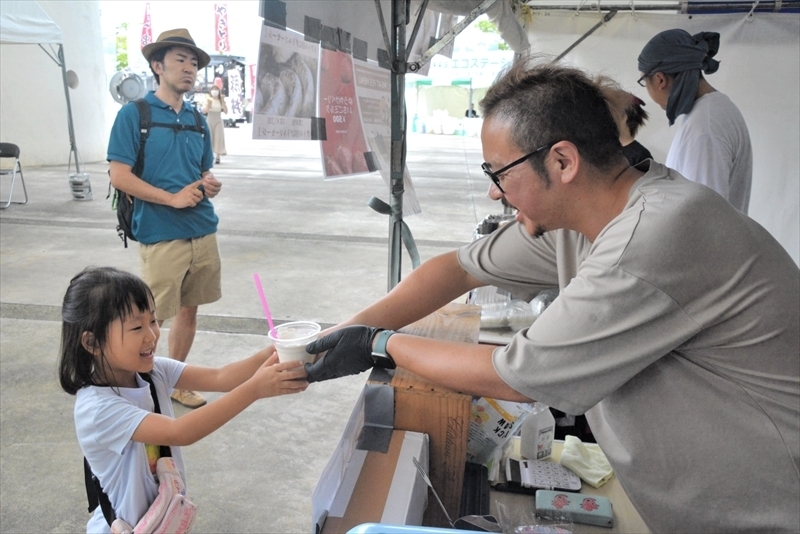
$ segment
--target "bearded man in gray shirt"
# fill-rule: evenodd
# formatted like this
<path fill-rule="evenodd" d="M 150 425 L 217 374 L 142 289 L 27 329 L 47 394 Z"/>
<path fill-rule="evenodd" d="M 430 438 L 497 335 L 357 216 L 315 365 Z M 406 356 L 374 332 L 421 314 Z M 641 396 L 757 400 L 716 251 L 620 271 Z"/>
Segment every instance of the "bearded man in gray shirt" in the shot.
<path fill-rule="evenodd" d="M 473 395 L 520 401 L 536 400 L 569 414 L 586 414 L 595 437 L 641 517 L 653 532 L 800 531 L 800 269 L 770 233 L 714 192 L 651 160 L 631 168 L 623 155 L 615 122 L 599 89 L 581 70 L 519 61 L 490 87 L 482 103 L 484 171 L 492 180 L 491 197 L 504 198 L 519 210 L 515 222 L 458 250 L 428 260 L 382 298 L 307 347 L 307 352 L 320 354 L 314 364 L 306 364 L 310 382 L 358 373 L 375 366 L 401 366 L 433 382 Z M 561 293 L 531 327 L 518 333 L 506 347 L 453 343 L 392 332 L 428 314 L 474 288 L 492 284 L 528 301 L 543 289 L 558 285 Z"/>

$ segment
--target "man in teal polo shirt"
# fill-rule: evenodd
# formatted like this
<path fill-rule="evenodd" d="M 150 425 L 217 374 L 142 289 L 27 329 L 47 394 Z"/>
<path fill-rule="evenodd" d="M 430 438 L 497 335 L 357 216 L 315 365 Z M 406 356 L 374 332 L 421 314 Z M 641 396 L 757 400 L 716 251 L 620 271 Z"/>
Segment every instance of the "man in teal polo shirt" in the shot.
<path fill-rule="evenodd" d="M 221 264 L 216 239 L 218 219 L 210 200 L 220 192 L 221 184 L 210 171 L 213 163 L 213 155 L 207 123 L 202 119 L 205 135 L 197 130 L 196 114 L 182 96 L 194 87 L 198 70 L 209 64 L 210 56 L 196 46 L 187 29 L 177 29 L 163 32 L 157 40 L 141 49 L 159 86 L 144 97 L 150 107 L 152 125 L 145 145 L 144 164 L 140 178 L 133 174 L 140 144 L 139 113 L 134 103 L 128 103 L 119 112 L 112 129 L 108 149 L 112 185 L 135 199 L 132 230 L 139 243 L 141 275 L 153 291 L 159 323 L 172 318 L 168 342 L 170 358 L 185 361 L 195 337 L 198 306 L 221 299 Z M 206 400 L 195 391 L 175 390 L 172 398 L 192 409 L 204 405 Z"/>

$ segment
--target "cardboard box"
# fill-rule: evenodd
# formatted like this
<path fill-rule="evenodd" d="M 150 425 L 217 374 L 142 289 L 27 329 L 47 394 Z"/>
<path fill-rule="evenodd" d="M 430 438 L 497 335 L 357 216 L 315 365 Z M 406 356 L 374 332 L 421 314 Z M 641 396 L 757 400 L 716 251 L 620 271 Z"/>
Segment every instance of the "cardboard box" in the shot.
<path fill-rule="evenodd" d="M 322 534 L 346 533 L 353 527 L 365 523 L 379 523 L 389 525 L 421 525 L 427 501 L 427 486 L 411 460 L 416 457 L 425 470 L 428 465 L 428 440 L 425 434 L 393 430 L 387 453 L 357 449 L 353 451 L 322 528 Z"/>
<path fill-rule="evenodd" d="M 312 495 L 312 531 L 332 532 L 342 528 L 342 522 L 333 516 L 334 501 L 348 474 L 350 458 L 366 451 L 387 451 L 397 430 L 425 434 L 428 438 L 429 465 L 428 476 L 452 519 L 459 517 L 464 474 L 472 397 L 434 384 L 400 368 L 391 372 L 381 369 L 374 369 L 362 393 L 357 401 L 338 445 L 324 469 Z M 477 343 L 480 326 L 480 306 L 461 304 L 451 304 L 402 330 L 406 333 L 456 341 Z M 424 512 L 422 525 L 434 527 L 450 527 L 437 502 Z M 436 500 L 424 486 L 423 493 L 431 502 Z"/>
<path fill-rule="evenodd" d="M 367 384 L 381 384 L 391 386 L 394 391 L 394 429 L 426 433 L 430 441 L 430 465 L 429 477 L 448 513 L 453 520 L 459 517 L 466 457 L 472 397 L 430 382 L 404 369 L 396 369 L 392 375 L 383 370 L 373 370 Z M 403 329 L 402 332 L 448 340 L 477 343 L 480 327 L 480 307 L 466 304 L 449 304 L 433 314 Z M 428 497 L 434 504 L 428 507 L 422 525 L 437 527 L 450 527 L 446 518 L 432 495 Z"/>
<path fill-rule="evenodd" d="M 395 428 L 429 434 L 431 462 L 430 479 L 451 518 L 455 520 L 460 514 L 472 397 L 428 381 L 406 370 L 398 369 L 391 382 L 395 395 Z M 476 305 L 451 303 L 426 317 L 402 329 L 401 332 L 438 339 L 466 343 L 479 343 L 481 307 Z M 422 524 L 429 526 L 450 528 L 447 518 L 438 506 L 429 506 Z"/>
<path fill-rule="evenodd" d="M 465 465 L 471 405 L 471 397 L 431 383 L 403 369 L 397 369 L 388 385 L 394 389 L 395 412 L 394 429 L 423 433 L 429 436 L 430 468 L 428 472 L 432 484 L 452 519 L 459 517 Z M 449 523 L 435 501 L 433 506 L 429 506 L 422 523 L 428 526 L 449 527 Z M 370 376 L 370 384 L 385 383 L 374 374 Z M 436 497 L 430 496 L 434 502 Z"/>

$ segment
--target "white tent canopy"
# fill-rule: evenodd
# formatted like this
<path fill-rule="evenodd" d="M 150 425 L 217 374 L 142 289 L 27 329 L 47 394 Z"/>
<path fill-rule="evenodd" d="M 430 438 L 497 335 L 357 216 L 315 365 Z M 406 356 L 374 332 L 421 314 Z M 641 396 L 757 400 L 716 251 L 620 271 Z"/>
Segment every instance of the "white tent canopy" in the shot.
<path fill-rule="evenodd" d="M 70 163 L 75 157 L 76 172 L 80 174 L 80 162 L 75 140 L 67 72 L 64 58 L 62 33 L 60 28 L 47 14 L 36 1 L 27 1 L 3 0 L 0 4 L 0 44 L 38 45 L 61 69 L 67 107 L 68 128 L 70 140 Z M 41 45 L 47 45 L 51 47 L 49 51 Z"/>
<path fill-rule="evenodd" d="M 62 44 L 62 31 L 35 1 L 24 1 L 4 0 L 0 9 L 0 43 L 7 44 Z"/>
<path fill-rule="evenodd" d="M 658 161 L 664 161 L 677 126 L 669 127 L 665 114 L 635 82 L 638 77 L 637 56 L 651 37 L 666 29 L 681 28 L 692 34 L 705 30 L 720 33 L 720 48 L 715 58 L 721 61 L 719 71 L 706 77 L 712 86 L 730 97 L 742 113 L 749 129 L 753 148 L 753 180 L 748 215 L 768 230 L 784 247 L 796 263 L 800 263 L 800 155 L 797 148 L 800 142 L 800 16 L 796 13 L 757 13 L 750 17 L 747 12 L 693 15 L 630 12 L 620 13 L 600 27 L 578 46 L 565 55 L 562 62 L 611 76 L 644 101 L 650 118 L 638 137 Z M 554 11 L 533 11 L 526 25 L 532 52 L 554 56 L 562 53 L 602 19 L 601 12 Z"/>
<path fill-rule="evenodd" d="M 647 40 L 661 30 L 678 26 L 695 31 L 718 31 L 722 37 L 724 65 L 711 81 L 736 102 L 748 121 L 754 148 L 754 180 L 750 216 L 765 226 L 799 264 L 798 231 L 799 212 L 797 171 L 798 107 L 798 2 L 794 0 L 729 0 L 725 1 L 667 0 L 619 0 L 604 4 L 579 0 L 528 1 L 522 0 L 411 0 L 407 21 L 404 0 L 383 0 L 373 2 L 320 0 L 277 2 L 261 0 L 263 18 L 302 32 L 316 22 L 369 43 L 368 58 L 380 60 L 378 49 L 389 48 L 389 62 L 398 70 L 392 75 L 402 81 L 392 88 L 392 141 L 393 183 L 400 183 L 405 153 L 405 109 L 400 109 L 404 95 L 404 74 L 417 72 L 450 38 L 481 12 L 486 13 L 515 52 L 544 54 L 595 72 L 605 73 L 623 82 L 637 78 L 636 57 Z M 421 5 L 432 11 L 467 16 L 425 52 L 429 38 L 420 39 L 417 13 Z M 390 225 L 390 289 L 399 279 L 400 253 L 398 223 L 402 221 L 402 188 L 392 188 L 392 221 Z M 674 131 L 659 123 L 664 120 L 656 109 L 648 110 L 652 116 L 641 137 L 657 159 L 663 160 Z M 410 40 L 412 44 L 407 51 L 404 44 Z"/>

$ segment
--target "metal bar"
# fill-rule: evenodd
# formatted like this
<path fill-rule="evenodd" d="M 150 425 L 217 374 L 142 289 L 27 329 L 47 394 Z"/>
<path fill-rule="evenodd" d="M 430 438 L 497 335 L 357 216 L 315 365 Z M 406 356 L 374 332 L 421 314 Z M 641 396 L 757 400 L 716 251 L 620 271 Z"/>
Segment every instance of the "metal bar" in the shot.
<path fill-rule="evenodd" d="M 428 0 L 424 0 L 418 12 L 414 27 L 411 35 L 408 41 L 407 46 L 406 55 L 405 57 L 407 62 L 409 57 L 410 53 L 413 48 L 415 40 L 423 19 L 427 8 Z"/>
<path fill-rule="evenodd" d="M 56 57 L 41 44 L 37 44 L 58 66 L 61 66 L 61 63 L 60 63 L 58 58 Z"/>
<path fill-rule="evenodd" d="M 415 62 L 408 64 L 408 70 L 412 72 L 416 72 L 429 61 L 436 54 L 446 46 L 467 26 L 496 2 L 498 0 L 485 0 L 475 8 L 462 20 L 444 35 Z"/>
<path fill-rule="evenodd" d="M 381 4 L 381 0 L 375 0 L 376 7 L 378 18 L 384 41 L 384 44 L 388 53 L 391 53 L 392 49 L 386 27 Z"/>
<path fill-rule="evenodd" d="M 561 59 L 568 53 L 580 44 L 584 40 L 601 26 L 613 18 L 617 14 L 617 10 L 612 10 L 606 14 L 600 22 L 599 22 L 583 35 L 569 47 L 556 58 L 553 61 L 553 63 L 557 62 Z"/>
<path fill-rule="evenodd" d="M 629 3 L 617 3 L 603 4 L 602 9 L 611 9 L 622 12 L 634 11 L 670 11 L 681 12 L 685 9 L 687 13 L 718 12 L 722 10 L 729 10 L 733 12 L 749 12 L 754 3 L 748 2 L 693 3 L 683 0 L 683 1 L 660 4 L 635 5 L 632 9 Z M 586 11 L 597 12 L 597 6 L 583 6 L 579 7 L 567 5 L 543 5 L 532 1 L 526 4 L 532 11 Z M 800 8 L 800 1 L 790 0 L 777 0 L 766 2 L 759 2 L 757 12 L 766 11 L 796 10 Z"/>
<path fill-rule="evenodd" d="M 75 157 L 76 172 L 80 174 L 80 161 L 75 139 L 70 96 L 64 57 L 63 50 L 63 45 L 59 45 L 58 51 L 58 55 L 62 72 L 62 76 L 65 93 L 67 107 L 68 121 L 68 127 L 70 142 L 70 160 L 73 153 Z M 69 162 L 68 164 L 68 173 L 69 171 Z"/>
<path fill-rule="evenodd" d="M 405 160 L 406 138 L 406 123 L 404 93 L 407 64 L 406 59 L 406 48 L 407 0 L 392 0 L 392 46 L 390 50 L 392 67 L 391 78 L 391 101 L 390 204 L 391 210 L 389 232 L 389 269 L 388 292 L 401 281 L 402 240 L 403 174 Z"/>

